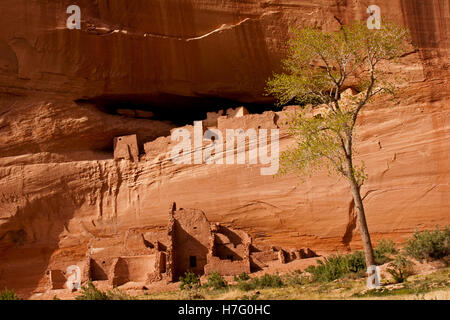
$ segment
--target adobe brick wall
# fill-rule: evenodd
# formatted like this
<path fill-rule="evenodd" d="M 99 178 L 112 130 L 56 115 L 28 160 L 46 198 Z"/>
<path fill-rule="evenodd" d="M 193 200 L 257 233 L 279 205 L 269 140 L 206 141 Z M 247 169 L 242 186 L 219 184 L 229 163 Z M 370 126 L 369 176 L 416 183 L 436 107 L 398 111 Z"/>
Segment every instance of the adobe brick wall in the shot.
<path fill-rule="evenodd" d="M 240 274 L 244 272 L 249 273 L 251 272 L 250 267 L 250 262 L 248 259 L 239 261 L 222 260 L 217 257 L 211 257 L 208 263 L 204 269 L 206 275 L 209 275 L 211 272 L 216 271 L 224 276 L 236 275 Z"/>
<path fill-rule="evenodd" d="M 120 257 L 116 259 L 115 263 L 112 268 L 112 273 L 109 278 L 112 279 L 112 286 L 118 286 L 128 282 L 144 282 L 148 280 L 149 276 L 155 273 L 157 265 L 157 254 L 151 254 L 153 255 L 139 256 Z"/>
<path fill-rule="evenodd" d="M 136 230 L 128 230 L 125 236 L 124 245 L 125 250 L 127 255 L 145 255 L 153 253 L 156 249 L 154 244 L 145 239 L 143 234 Z"/>
<path fill-rule="evenodd" d="M 108 280 L 109 278 L 110 269 L 111 269 L 115 262 L 114 258 L 95 259 L 91 258 L 90 261 L 89 268 L 90 266 L 89 273 L 89 278 L 94 281 L 99 281 Z"/>
<path fill-rule="evenodd" d="M 276 251 L 272 250 L 263 250 L 265 251 L 256 252 L 252 252 L 251 255 L 260 261 L 264 263 L 271 262 L 269 261 L 274 261 L 278 259 L 278 255 Z"/>
<path fill-rule="evenodd" d="M 65 274 L 62 270 L 48 270 L 47 273 L 48 281 L 48 285 L 49 289 L 53 290 L 62 289 L 66 288 L 65 284 L 67 280 Z"/>
<path fill-rule="evenodd" d="M 245 130 L 250 129 L 255 129 L 259 128 L 264 129 L 274 129 L 278 128 L 277 124 L 278 114 L 272 111 L 267 111 L 262 114 L 248 114 L 241 117 L 232 117 L 222 116 L 218 118 L 217 123 L 218 129 L 224 132 L 228 129 L 241 129 Z"/>
<path fill-rule="evenodd" d="M 135 134 L 133 135 L 123 136 L 114 138 L 114 159 L 119 160 L 121 159 L 135 161 L 139 161 L 139 148 L 137 138 Z"/>
<path fill-rule="evenodd" d="M 197 274 L 204 274 L 204 267 L 207 263 L 207 257 L 210 247 L 210 239 L 211 231 L 210 224 L 205 215 L 201 210 L 189 209 L 180 209 L 173 212 L 173 217 L 174 219 L 172 228 L 173 238 L 173 256 L 174 276 L 176 280 L 179 276 L 183 276 L 185 272 L 189 270 Z M 196 262 L 195 266 L 191 266 L 191 257 L 195 257 Z"/>

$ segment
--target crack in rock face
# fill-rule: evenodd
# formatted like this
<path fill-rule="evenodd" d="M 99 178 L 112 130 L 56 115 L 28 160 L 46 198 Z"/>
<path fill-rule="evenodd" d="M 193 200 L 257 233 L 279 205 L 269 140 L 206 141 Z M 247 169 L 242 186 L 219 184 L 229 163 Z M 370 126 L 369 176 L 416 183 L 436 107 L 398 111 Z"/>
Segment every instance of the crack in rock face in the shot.
<path fill-rule="evenodd" d="M 129 32 L 128 30 L 118 29 L 109 29 L 105 27 L 97 28 L 94 26 L 88 29 L 89 32 L 104 31 L 101 35 L 110 35 L 116 33 L 120 33 L 131 36 L 149 37 L 167 39 L 182 41 L 188 42 L 191 41 L 200 40 L 219 32 L 226 31 L 239 26 L 244 23 L 252 19 L 253 18 L 246 18 L 241 21 L 237 23 L 233 24 L 223 24 L 219 27 L 214 29 L 211 31 L 199 36 L 186 38 L 172 36 L 160 34 L 147 33 L 143 33 Z"/>

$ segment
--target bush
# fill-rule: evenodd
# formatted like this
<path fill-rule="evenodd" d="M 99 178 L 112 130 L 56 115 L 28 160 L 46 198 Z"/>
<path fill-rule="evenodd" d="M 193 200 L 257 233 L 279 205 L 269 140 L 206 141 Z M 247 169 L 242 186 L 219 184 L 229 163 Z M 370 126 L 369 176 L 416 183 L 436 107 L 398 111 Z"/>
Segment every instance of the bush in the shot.
<path fill-rule="evenodd" d="M 359 273 L 366 270 L 365 256 L 363 252 L 361 251 L 357 251 L 353 253 L 346 255 L 345 258 L 348 272 L 357 273 Z"/>
<path fill-rule="evenodd" d="M 405 281 L 406 281 L 407 277 L 411 275 L 412 274 L 411 270 L 412 262 L 409 260 L 403 255 L 398 255 L 395 260 L 391 263 L 391 266 L 386 269 L 388 273 L 392 274 L 391 275 L 397 283 L 401 283 Z"/>
<path fill-rule="evenodd" d="M 6 287 L 4 290 L 0 292 L 0 300 L 23 300 L 19 298 L 13 290 L 8 290 Z"/>
<path fill-rule="evenodd" d="M 208 280 L 205 286 L 209 288 L 212 288 L 217 290 L 220 289 L 227 287 L 227 283 L 221 275 L 216 271 L 212 271 L 208 278 Z"/>
<path fill-rule="evenodd" d="M 94 284 L 90 281 L 86 284 L 88 285 L 81 288 L 81 294 L 75 298 L 77 299 L 75 300 L 109 300 L 108 295 L 104 292 L 96 288 Z"/>
<path fill-rule="evenodd" d="M 362 274 L 366 269 L 364 253 L 360 251 L 353 252 L 355 253 L 344 255 L 333 255 L 324 259 L 324 261 L 317 259 L 318 265 L 314 266 L 310 266 L 305 269 L 305 271 L 311 273 L 313 281 L 324 282 L 329 282 L 343 277 L 351 273 L 356 274 Z"/>
<path fill-rule="evenodd" d="M 194 288 L 198 288 L 200 285 L 200 279 L 197 275 L 192 272 L 187 271 L 186 273 L 185 271 L 184 277 L 182 276 L 178 279 L 181 281 L 180 288 L 182 290 L 189 290 Z"/>
<path fill-rule="evenodd" d="M 305 271 L 311 273 L 313 281 L 324 282 L 328 282 L 342 277 L 349 272 L 345 257 L 340 255 L 332 255 L 332 256 L 325 258 L 324 261 L 320 260 L 317 260 L 317 266 L 310 266 L 305 269 Z"/>
<path fill-rule="evenodd" d="M 74 299 L 79 300 L 128 300 L 132 298 L 129 295 L 117 289 L 111 290 L 104 292 L 96 288 L 92 281 L 88 281 L 87 286 L 83 286 L 81 289 L 81 294 Z"/>
<path fill-rule="evenodd" d="M 415 232 L 412 238 L 408 240 L 404 248 L 405 252 L 412 257 L 420 261 L 427 260 L 431 260 L 440 259 L 450 255 L 450 229 L 447 225 L 442 231 L 438 228 L 432 231 Z"/>
<path fill-rule="evenodd" d="M 271 288 L 279 288 L 284 286 L 282 279 L 279 275 L 275 275 L 265 274 L 264 275 L 258 278 L 258 277 L 253 278 L 247 281 L 240 281 L 237 286 L 240 290 L 247 291 L 256 289 Z"/>
<path fill-rule="evenodd" d="M 246 281 L 250 279 L 250 276 L 245 272 L 241 273 L 241 274 L 237 276 L 235 274 L 234 279 L 234 281 L 238 282 L 241 281 Z"/>
<path fill-rule="evenodd" d="M 392 261 L 392 259 L 390 256 L 394 255 L 398 253 L 398 251 L 394 244 L 393 240 L 389 240 L 381 239 L 377 244 L 374 250 L 374 254 L 375 264 L 380 265 L 390 261 Z"/>
<path fill-rule="evenodd" d="M 327 258 L 323 261 L 318 259 L 318 266 L 310 266 L 304 270 L 311 273 L 313 277 L 311 280 L 321 282 L 328 282 L 347 276 L 364 276 L 366 269 L 365 256 L 362 251 L 355 251 L 354 253 L 343 255 L 333 255 Z M 392 240 L 380 240 L 374 250 L 374 258 L 377 265 L 383 264 L 393 259 L 389 256 L 398 253 Z"/>
<path fill-rule="evenodd" d="M 283 287 L 284 285 L 282 280 L 280 276 L 276 275 L 265 274 L 259 278 L 255 278 L 257 283 L 260 288 L 276 288 Z"/>
<path fill-rule="evenodd" d="M 394 242 L 391 240 L 381 239 L 377 244 L 375 250 L 378 254 L 396 254 L 398 253 L 398 249 L 395 246 Z"/>
<path fill-rule="evenodd" d="M 256 283 L 253 281 L 241 281 L 240 283 L 239 281 L 237 285 L 238 289 L 239 289 L 243 291 L 249 291 L 257 288 Z"/>

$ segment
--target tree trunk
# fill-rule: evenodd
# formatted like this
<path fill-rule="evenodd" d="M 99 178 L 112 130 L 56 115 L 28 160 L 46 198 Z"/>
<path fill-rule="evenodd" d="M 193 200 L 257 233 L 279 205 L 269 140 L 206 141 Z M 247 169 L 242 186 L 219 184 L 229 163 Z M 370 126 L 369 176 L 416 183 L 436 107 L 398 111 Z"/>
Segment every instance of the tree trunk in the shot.
<path fill-rule="evenodd" d="M 350 185 L 357 213 L 357 217 L 359 221 L 360 227 L 360 232 L 363 244 L 364 251 L 365 255 L 366 265 L 368 267 L 376 264 L 375 263 L 372 244 L 367 224 L 365 214 L 364 208 L 360 192 L 360 189 L 354 177 L 350 177 Z"/>

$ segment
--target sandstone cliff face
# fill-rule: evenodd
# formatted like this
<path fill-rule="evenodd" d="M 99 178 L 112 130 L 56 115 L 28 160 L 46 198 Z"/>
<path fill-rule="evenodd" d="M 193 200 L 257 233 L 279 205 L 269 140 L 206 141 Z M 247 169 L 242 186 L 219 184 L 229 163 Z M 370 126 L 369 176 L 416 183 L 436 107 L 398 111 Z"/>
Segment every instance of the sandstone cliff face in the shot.
<path fill-rule="evenodd" d="M 193 109 L 211 102 L 205 98 L 222 98 L 240 102 L 261 103 L 268 99 L 262 95 L 266 78 L 279 67 L 291 25 L 336 29 L 341 22 L 367 18 L 365 1 L 324 0 L 236 1 L 195 0 L 77 1 L 82 9 L 82 31 L 66 30 L 68 1 L 21 0 L 0 2 L 0 156 L 0 285 L 25 291 L 42 290 L 47 267 L 56 261 L 70 261 L 83 259 L 89 240 L 126 232 L 130 228 L 141 226 L 159 227 L 167 224 L 167 205 L 173 201 L 186 208 L 202 208 L 210 221 L 218 221 L 249 232 L 256 241 L 291 247 L 306 247 L 327 251 L 359 248 L 357 226 L 349 191 L 345 183 L 324 173 L 302 182 L 294 175 L 283 177 L 261 176 L 258 165 L 176 165 L 167 160 L 167 144 L 159 151 L 142 155 L 140 162 L 114 161 L 112 150 L 113 138 L 120 135 L 137 134 L 142 143 L 169 134 L 176 125 L 169 118 L 139 119 L 116 114 L 110 101 L 121 101 L 120 108 L 128 101 L 138 110 L 142 104 L 156 112 L 166 109 L 174 114 L 183 112 L 184 103 Z M 450 6 L 448 0 L 377 1 L 383 15 L 409 26 L 417 51 L 405 56 L 399 64 L 391 67 L 393 73 L 407 74 L 411 81 L 400 91 L 400 102 L 380 99 L 364 113 L 360 123 L 360 156 L 366 163 L 370 178 L 364 188 L 369 227 L 375 238 L 389 237 L 400 241 L 416 228 L 429 228 L 450 223 L 450 171 L 449 42 L 448 38 Z M 276 124 L 281 130 L 281 149 L 290 144 L 280 119 Z"/>

